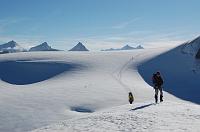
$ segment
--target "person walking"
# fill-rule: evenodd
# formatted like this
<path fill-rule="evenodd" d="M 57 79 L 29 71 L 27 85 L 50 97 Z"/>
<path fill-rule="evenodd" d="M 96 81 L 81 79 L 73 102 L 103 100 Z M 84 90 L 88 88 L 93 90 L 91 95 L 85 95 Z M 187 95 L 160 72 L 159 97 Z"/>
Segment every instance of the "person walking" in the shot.
<path fill-rule="evenodd" d="M 152 81 L 154 85 L 155 93 L 155 101 L 157 104 L 158 100 L 158 93 L 160 90 L 160 102 L 164 101 L 163 100 L 163 93 L 162 86 L 164 82 L 161 76 L 160 72 L 156 72 L 156 74 L 153 74 Z"/>
<path fill-rule="evenodd" d="M 129 93 L 129 103 L 132 104 L 134 100 L 133 94 L 130 92 Z"/>

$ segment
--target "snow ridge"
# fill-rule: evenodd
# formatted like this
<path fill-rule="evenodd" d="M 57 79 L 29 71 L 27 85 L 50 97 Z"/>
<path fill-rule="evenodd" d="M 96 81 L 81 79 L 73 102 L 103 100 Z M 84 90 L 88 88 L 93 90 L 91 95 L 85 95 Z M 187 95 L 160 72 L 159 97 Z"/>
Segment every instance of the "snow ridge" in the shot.
<path fill-rule="evenodd" d="M 191 41 L 184 43 L 181 50 L 183 52 L 181 53 L 188 54 L 195 57 L 197 53 L 200 49 L 200 36 L 195 39 Z"/>

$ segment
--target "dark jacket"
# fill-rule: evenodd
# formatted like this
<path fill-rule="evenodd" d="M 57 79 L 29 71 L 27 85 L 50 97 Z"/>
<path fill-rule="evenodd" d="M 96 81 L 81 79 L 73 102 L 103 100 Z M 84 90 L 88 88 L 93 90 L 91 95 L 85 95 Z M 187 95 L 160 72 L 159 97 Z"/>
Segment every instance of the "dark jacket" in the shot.
<path fill-rule="evenodd" d="M 159 86 L 163 85 L 163 80 L 161 76 L 157 76 L 156 74 L 155 79 L 155 85 Z"/>

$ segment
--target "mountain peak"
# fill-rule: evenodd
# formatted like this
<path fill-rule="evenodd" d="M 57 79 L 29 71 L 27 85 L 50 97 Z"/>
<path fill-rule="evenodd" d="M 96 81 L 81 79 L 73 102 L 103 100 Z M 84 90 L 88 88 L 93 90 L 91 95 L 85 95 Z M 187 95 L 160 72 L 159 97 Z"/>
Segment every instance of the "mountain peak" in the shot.
<path fill-rule="evenodd" d="M 126 45 L 121 48 L 116 48 L 118 49 L 113 48 L 102 50 L 103 51 L 115 51 L 124 50 L 128 50 L 141 49 L 145 49 L 140 45 L 139 45 L 136 47 L 132 47 L 127 44 L 128 45 Z"/>
<path fill-rule="evenodd" d="M 138 49 L 144 49 L 144 47 L 140 45 L 139 45 L 135 48 Z"/>
<path fill-rule="evenodd" d="M 82 45 L 84 45 L 80 42 L 77 43 Z"/>
<path fill-rule="evenodd" d="M 29 49 L 29 51 L 59 51 L 50 47 L 52 46 L 49 46 L 47 42 L 43 42 L 42 44 L 36 46 Z"/>
<path fill-rule="evenodd" d="M 6 44 L 11 47 L 14 47 L 18 45 L 17 42 L 16 42 L 13 40 L 10 41 L 6 43 Z"/>
<path fill-rule="evenodd" d="M 37 46 L 45 48 L 47 49 L 51 49 L 51 45 L 50 47 L 47 42 L 43 42 L 43 43 Z"/>
<path fill-rule="evenodd" d="M 17 43 L 13 40 L 12 40 L 7 43 Z"/>
<path fill-rule="evenodd" d="M 10 41 L 4 44 L 0 45 L 0 51 L 14 52 L 20 52 L 27 51 L 25 49 L 18 44 L 17 45 L 17 41 L 16 43 L 13 39 L 12 41 Z"/>
<path fill-rule="evenodd" d="M 134 49 L 134 48 L 128 45 L 125 45 L 125 46 L 120 49 L 123 50 L 127 50 Z"/>
<path fill-rule="evenodd" d="M 85 46 L 80 42 L 79 41 L 77 45 L 80 46 Z"/>
<path fill-rule="evenodd" d="M 43 48 L 47 49 L 51 49 L 51 48 L 48 44 L 47 42 L 44 42 L 41 44 L 37 46 Z"/>
<path fill-rule="evenodd" d="M 40 45 L 49 46 L 47 42 L 44 42 Z"/>
<path fill-rule="evenodd" d="M 130 46 L 128 44 L 123 47 L 132 47 Z"/>
<path fill-rule="evenodd" d="M 77 42 L 79 43 L 71 49 L 68 51 L 89 51 L 81 42 Z"/>

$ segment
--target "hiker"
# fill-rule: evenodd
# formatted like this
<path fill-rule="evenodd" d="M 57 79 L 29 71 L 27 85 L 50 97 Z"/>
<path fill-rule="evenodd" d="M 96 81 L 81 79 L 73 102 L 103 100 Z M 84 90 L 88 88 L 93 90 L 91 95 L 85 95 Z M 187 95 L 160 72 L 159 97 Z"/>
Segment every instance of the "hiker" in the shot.
<path fill-rule="evenodd" d="M 129 102 L 131 105 L 134 100 L 134 98 L 131 92 L 129 92 Z"/>
<path fill-rule="evenodd" d="M 163 80 L 161 76 L 160 72 L 155 73 L 157 74 L 153 74 L 152 81 L 154 85 L 155 93 L 155 101 L 157 104 L 158 100 L 158 93 L 160 90 L 160 102 L 164 101 L 163 100 L 163 91 L 162 90 Z"/>

